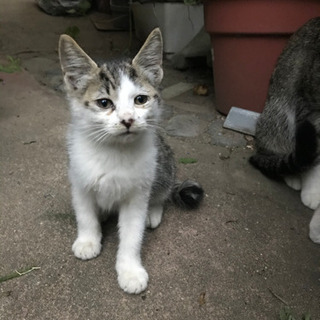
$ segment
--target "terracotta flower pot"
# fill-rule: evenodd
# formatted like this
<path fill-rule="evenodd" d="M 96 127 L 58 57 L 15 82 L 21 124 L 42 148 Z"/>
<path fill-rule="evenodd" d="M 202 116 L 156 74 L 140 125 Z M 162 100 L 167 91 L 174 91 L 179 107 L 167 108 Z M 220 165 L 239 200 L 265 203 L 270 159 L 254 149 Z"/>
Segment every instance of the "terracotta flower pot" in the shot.
<path fill-rule="evenodd" d="M 258 112 L 263 110 L 268 88 L 268 83 L 278 57 L 286 44 L 290 35 L 311 18 L 315 17 L 320 15 L 320 0 L 204 0 L 204 16 L 206 30 L 210 33 L 212 46 L 214 54 L 213 65 L 216 105 L 217 109 L 226 115 L 232 106 L 238 107 Z"/>

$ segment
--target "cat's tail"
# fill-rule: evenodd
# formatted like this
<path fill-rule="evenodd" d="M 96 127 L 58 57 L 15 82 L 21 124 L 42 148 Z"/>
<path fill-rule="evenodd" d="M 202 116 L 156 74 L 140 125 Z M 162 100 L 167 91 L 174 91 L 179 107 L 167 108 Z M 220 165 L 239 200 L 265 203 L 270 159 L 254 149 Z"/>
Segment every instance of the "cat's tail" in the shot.
<path fill-rule="evenodd" d="M 186 180 L 183 182 L 177 182 L 174 186 L 172 193 L 172 201 L 177 205 L 180 207 L 187 209 L 194 209 L 198 207 L 202 200 L 203 199 L 204 191 L 200 184 L 194 181 L 190 180 Z"/>
<path fill-rule="evenodd" d="M 282 176 L 297 174 L 309 168 L 313 164 L 316 159 L 318 145 L 316 129 L 309 121 L 305 121 L 298 126 L 296 132 L 295 151 L 289 154 L 285 154 L 281 155 L 270 152 L 258 152 L 255 156 L 250 157 L 249 162 L 267 176 L 273 178 L 278 178 Z"/>

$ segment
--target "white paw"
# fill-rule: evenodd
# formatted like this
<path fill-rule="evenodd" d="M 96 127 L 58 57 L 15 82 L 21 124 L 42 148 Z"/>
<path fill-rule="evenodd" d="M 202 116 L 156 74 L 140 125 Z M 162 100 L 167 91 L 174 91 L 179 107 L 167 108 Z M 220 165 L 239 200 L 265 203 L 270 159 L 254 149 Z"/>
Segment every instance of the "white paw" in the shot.
<path fill-rule="evenodd" d="M 148 275 L 146 271 L 142 266 L 138 266 L 134 267 L 133 266 L 129 266 L 126 268 L 122 268 L 118 272 L 118 282 L 120 287 L 126 292 L 132 294 L 138 294 L 145 290 L 147 288 L 148 280 Z"/>
<path fill-rule="evenodd" d="M 320 208 L 317 210 L 316 210 L 310 222 L 309 229 L 309 236 L 312 241 L 318 244 L 320 244 Z"/>
<path fill-rule="evenodd" d="M 160 225 L 162 218 L 163 217 L 159 216 L 148 215 L 146 221 L 146 227 L 149 228 L 154 229 L 158 227 Z"/>
<path fill-rule="evenodd" d="M 320 228 L 317 228 L 317 230 L 314 230 L 310 227 L 310 229 L 309 236 L 311 240 L 315 243 L 320 244 L 320 230 L 318 230 Z"/>
<path fill-rule="evenodd" d="M 146 227 L 149 228 L 153 229 L 157 228 L 160 224 L 162 220 L 163 208 L 161 207 L 153 207 L 155 208 L 150 208 L 150 210 L 147 216 L 146 221 Z"/>
<path fill-rule="evenodd" d="M 306 192 L 302 191 L 301 194 L 301 200 L 303 204 L 313 210 L 317 209 L 320 203 L 320 194 L 319 192 L 315 193 L 311 192 Z"/>
<path fill-rule="evenodd" d="M 301 190 L 302 185 L 301 181 L 301 177 L 299 176 L 285 176 L 284 179 L 287 185 L 293 189 L 299 191 L 297 190 Z"/>
<path fill-rule="evenodd" d="M 83 260 L 86 260 L 94 258 L 100 254 L 101 249 L 101 245 L 100 240 L 92 239 L 85 239 L 77 238 L 72 247 L 72 249 L 76 257 Z"/>

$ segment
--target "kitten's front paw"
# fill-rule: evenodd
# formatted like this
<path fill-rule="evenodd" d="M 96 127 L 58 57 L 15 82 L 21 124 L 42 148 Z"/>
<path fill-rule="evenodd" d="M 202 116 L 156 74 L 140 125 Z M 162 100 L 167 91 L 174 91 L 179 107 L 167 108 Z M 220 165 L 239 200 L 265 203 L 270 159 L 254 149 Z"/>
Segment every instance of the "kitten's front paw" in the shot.
<path fill-rule="evenodd" d="M 301 195 L 301 200 L 303 204 L 313 210 L 317 209 L 320 203 L 320 195 L 317 191 L 317 193 L 309 192 L 303 192 L 302 190 Z"/>
<path fill-rule="evenodd" d="M 83 260 L 86 260 L 94 258 L 100 254 L 101 249 L 101 245 L 100 240 L 92 239 L 85 239 L 77 238 L 72 247 L 72 249 L 76 257 Z"/>
<path fill-rule="evenodd" d="M 132 294 L 138 294 L 145 290 L 147 288 L 148 280 L 148 275 L 145 269 L 141 266 L 129 266 L 126 268 L 122 268 L 118 272 L 118 282 L 120 287 L 126 292 Z"/>
<path fill-rule="evenodd" d="M 301 190 L 301 177 L 299 176 L 285 176 L 284 179 L 287 185 L 293 189 L 299 191 L 297 190 Z"/>
<path fill-rule="evenodd" d="M 320 208 L 317 210 L 316 210 L 310 222 L 309 229 L 309 236 L 311 240 L 315 243 L 320 244 Z"/>

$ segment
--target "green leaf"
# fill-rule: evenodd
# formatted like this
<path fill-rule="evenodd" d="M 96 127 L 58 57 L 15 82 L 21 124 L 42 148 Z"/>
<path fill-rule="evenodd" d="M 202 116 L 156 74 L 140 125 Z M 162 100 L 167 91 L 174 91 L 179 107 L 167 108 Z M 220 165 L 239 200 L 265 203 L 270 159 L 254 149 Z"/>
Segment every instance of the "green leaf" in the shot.
<path fill-rule="evenodd" d="M 309 312 L 307 313 L 303 316 L 302 320 L 312 320 L 310 313 Z"/>
<path fill-rule="evenodd" d="M 289 308 L 288 307 L 284 307 L 284 308 L 280 310 L 279 316 L 279 320 L 295 320 L 295 319 L 292 314 Z"/>
<path fill-rule="evenodd" d="M 197 162 L 197 160 L 193 158 L 180 158 L 179 161 L 179 163 L 186 164 L 198 163 Z"/>
<path fill-rule="evenodd" d="M 8 73 L 12 73 L 17 72 L 21 70 L 21 64 L 20 59 L 13 58 L 12 56 L 7 56 L 8 64 L 4 65 L 1 65 L 0 63 L 0 72 Z"/>

